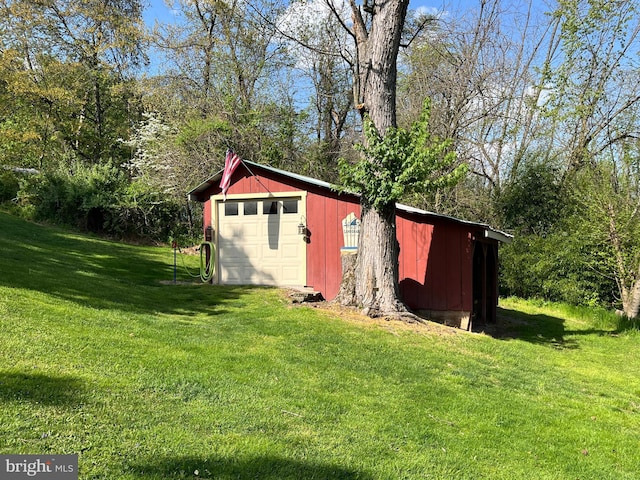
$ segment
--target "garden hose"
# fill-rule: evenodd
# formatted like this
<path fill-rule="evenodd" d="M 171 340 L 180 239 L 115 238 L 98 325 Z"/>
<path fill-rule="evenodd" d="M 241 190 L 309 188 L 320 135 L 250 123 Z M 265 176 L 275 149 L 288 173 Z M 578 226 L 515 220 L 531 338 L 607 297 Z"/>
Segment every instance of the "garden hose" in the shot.
<path fill-rule="evenodd" d="M 199 271 L 197 274 L 193 274 L 186 265 L 184 258 L 184 254 L 180 248 L 178 246 L 178 251 L 179 251 L 181 255 L 180 256 L 183 267 L 188 276 L 194 278 L 200 278 L 200 276 Z"/>
<path fill-rule="evenodd" d="M 215 248 L 212 242 L 203 242 L 200 246 L 200 276 L 201 280 L 205 283 L 209 282 L 213 277 L 215 269 Z M 206 258 L 205 246 L 208 246 L 209 258 Z"/>

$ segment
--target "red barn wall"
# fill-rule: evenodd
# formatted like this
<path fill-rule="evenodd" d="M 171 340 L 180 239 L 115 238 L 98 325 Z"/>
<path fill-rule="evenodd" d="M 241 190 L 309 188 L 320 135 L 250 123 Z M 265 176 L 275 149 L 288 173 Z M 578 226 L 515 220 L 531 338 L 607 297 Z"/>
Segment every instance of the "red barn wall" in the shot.
<path fill-rule="evenodd" d="M 353 196 L 333 194 L 328 196 L 326 191 L 310 188 L 307 198 L 307 225 L 311 234 L 307 252 L 307 274 L 308 284 L 321 291 L 326 299 L 331 300 L 337 295 L 342 277 L 342 268 L 340 254 L 340 250 L 344 245 L 341 221 L 352 212 L 360 218 L 360 210 L 359 199 Z"/>
<path fill-rule="evenodd" d="M 211 210 L 212 206 L 212 203 L 210 199 L 209 199 L 204 202 L 203 209 L 203 234 L 207 229 L 210 225 L 211 227 L 212 218 L 212 214 Z"/>
<path fill-rule="evenodd" d="M 470 312 L 472 308 L 472 264 L 473 246 L 472 233 L 467 225 L 445 219 L 409 214 L 399 211 L 397 217 L 397 235 L 400 246 L 399 265 L 400 290 L 403 300 L 410 308 L 418 310 L 449 311 L 459 311 Z"/>

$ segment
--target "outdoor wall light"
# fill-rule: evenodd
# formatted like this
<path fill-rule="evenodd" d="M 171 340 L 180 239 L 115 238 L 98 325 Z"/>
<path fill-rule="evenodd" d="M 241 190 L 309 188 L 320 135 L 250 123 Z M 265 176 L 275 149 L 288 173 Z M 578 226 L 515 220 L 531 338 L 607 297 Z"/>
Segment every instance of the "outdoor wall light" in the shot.
<path fill-rule="evenodd" d="M 306 236 L 307 232 L 306 222 L 306 218 L 303 216 L 302 215 L 300 222 L 300 223 L 298 226 L 298 234 L 304 236 Z"/>

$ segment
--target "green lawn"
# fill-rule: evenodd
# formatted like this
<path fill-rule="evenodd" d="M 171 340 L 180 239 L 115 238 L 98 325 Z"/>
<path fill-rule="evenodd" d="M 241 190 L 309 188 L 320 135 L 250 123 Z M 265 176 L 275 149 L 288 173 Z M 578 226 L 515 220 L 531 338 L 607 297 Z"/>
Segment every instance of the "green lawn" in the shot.
<path fill-rule="evenodd" d="M 521 479 L 637 479 L 640 475 L 640 336 L 634 331 L 619 332 L 610 317 L 509 299 L 500 308 L 500 329 L 491 335 L 439 329 L 406 328 L 396 323 L 344 320 L 322 309 L 290 306 L 280 290 L 160 283 L 173 278 L 171 249 L 122 245 L 53 228 L 33 225 L 0 212 L 0 453 L 78 453 L 81 479 Z M 190 280 L 181 268 L 178 280 Z M 195 271 L 196 257 L 186 259 Z"/>

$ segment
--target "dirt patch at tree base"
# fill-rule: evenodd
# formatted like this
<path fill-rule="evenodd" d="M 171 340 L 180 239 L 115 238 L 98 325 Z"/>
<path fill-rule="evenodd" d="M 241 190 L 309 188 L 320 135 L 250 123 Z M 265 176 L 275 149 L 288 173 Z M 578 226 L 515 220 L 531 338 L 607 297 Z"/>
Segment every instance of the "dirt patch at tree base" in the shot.
<path fill-rule="evenodd" d="M 383 316 L 373 318 L 365 314 L 359 309 L 355 307 L 343 306 L 337 302 L 321 302 L 297 304 L 292 304 L 293 308 L 304 306 L 321 310 L 331 315 L 351 323 L 361 325 L 381 328 L 397 336 L 401 332 L 411 332 L 443 336 L 448 335 L 456 335 L 464 332 L 462 330 L 437 323 L 425 318 L 417 317 L 421 321 L 409 321 L 399 318 Z"/>

